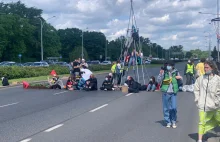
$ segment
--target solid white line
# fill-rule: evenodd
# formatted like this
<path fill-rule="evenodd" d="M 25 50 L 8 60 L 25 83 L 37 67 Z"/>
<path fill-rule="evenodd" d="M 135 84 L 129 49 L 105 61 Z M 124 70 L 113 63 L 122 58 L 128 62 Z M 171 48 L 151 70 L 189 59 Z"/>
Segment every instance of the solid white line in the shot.
<path fill-rule="evenodd" d="M 108 104 L 104 104 L 106 105 L 103 105 L 92 110 L 89 112 L 94 112 L 98 110 L 107 106 L 108 106 Z"/>
<path fill-rule="evenodd" d="M 69 91 L 65 91 L 61 92 L 53 94 L 53 95 L 57 95 L 62 94 L 67 92 Z"/>
<path fill-rule="evenodd" d="M 128 97 L 129 96 L 133 94 L 134 93 L 130 93 L 126 95 L 124 95 Z"/>
<path fill-rule="evenodd" d="M 63 124 L 58 124 L 60 125 L 57 125 L 46 130 L 43 132 L 50 132 L 58 128 L 63 126 Z"/>
<path fill-rule="evenodd" d="M 27 142 L 31 141 L 31 138 L 26 139 L 19 142 Z"/>
<path fill-rule="evenodd" d="M 5 105 L 0 106 L 0 108 L 1 108 L 14 105 L 18 104 L 20 102 L 15 102 L 17 103 L 13 103 Z"/>

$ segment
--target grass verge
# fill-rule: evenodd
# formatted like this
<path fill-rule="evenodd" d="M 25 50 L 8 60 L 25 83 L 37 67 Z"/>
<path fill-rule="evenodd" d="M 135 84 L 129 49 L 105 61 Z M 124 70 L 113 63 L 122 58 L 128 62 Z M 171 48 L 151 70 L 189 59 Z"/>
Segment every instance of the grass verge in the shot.
<path fill-rule="evenodd" d="M 26 81 L 28 82 L 43 81 L 48 79 L 46 78 L 50 75 L 46 76 L 40 76 L 36 77 L 26 78 L 13 79 L 9 80 L 10 85 L 14 85 L 18 82 Z M 146 68 L 157 67 L 162 65 L 160 64 L 148 64 L 150 65 L 145 65 Z M 94 74 L 108 73 L 111 71 L 109 70 L 105 70 L 101 71 L 94 71 Z M 60 75 L 59 74 L 60 78 L 66 77 L 69 77 L 69 74 L 62 74 L 64 75 Z M 2 86 L 2 82 L 0 82 L 0 86 Z M 139 68 L 142 66 L 138 66 Z"/>

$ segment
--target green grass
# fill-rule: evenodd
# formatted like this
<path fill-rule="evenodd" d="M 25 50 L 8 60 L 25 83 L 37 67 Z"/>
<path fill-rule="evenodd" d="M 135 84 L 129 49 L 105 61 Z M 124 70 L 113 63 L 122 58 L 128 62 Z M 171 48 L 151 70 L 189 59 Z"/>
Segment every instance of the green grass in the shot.
<path fill-rule="evenodd" d="M 13 79 L 9 80 L 9 83 L 12 84 L 14 82 L 20 82 L 25 81 L 29 82 L 40 81 L 44 81 L 48 79 L 46 78 L 50 75 L 46 76 L 41 76 L 37 77 L 25 78 Z M 161 66 L 161 64 L 149 64 L 144 66 L 148 68 Z M 101 71 L 94 71 L 94 74 L 108 73 L 111 71 L 109 70 L 105 70 Z M 63 74 L 65 75 L 60 75 L 61 78 L 65 77 L 69 77 L 69 74 Z M 137 66 L 140 68 L 141 68 L 141 65 Z M 0 81 L 0 86 L 2 86 L 2 84 Z M 126 70 L 127 65 L 125 68 Z M 132 68 L 131 66 L 130 68 Z"/>

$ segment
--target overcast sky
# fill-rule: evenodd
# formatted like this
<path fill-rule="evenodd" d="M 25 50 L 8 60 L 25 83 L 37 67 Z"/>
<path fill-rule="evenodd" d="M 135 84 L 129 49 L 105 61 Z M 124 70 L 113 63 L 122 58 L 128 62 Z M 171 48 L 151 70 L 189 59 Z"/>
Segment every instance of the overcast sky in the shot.
<path fill-rule="evenodd" d="M 151 41 L 161 45 L 162 47 L 167 48 L 173 45 L 180 44 L 184 46 L 184 50 L 199 49 L 206 50 L 208 49 L 204 31 L 210 32 L 212 37 L 212 46 L 216 46 L 216 38 L 215 31 L 212 25 L 209 24 L 211 19 L 217 16 L 213 15 L 204 15 L 198 14 L 199 11 L 213 13 L 217 13 L 217 0 L 133 0 L 134 9 L 137 25 L 140 30 L 140 36 L 149 37 Z M 87 26 L 89 31 L 101 31 L 106 35 L 108 39 L 114 39 L 122 35 L 126 36 L 126 32 L 128 25 L 130 10 L 130 0 L 20 0 L 28 6 L 35 7 L 43 10 L 43 17 L 46 19 L 54 15 L 57 17 L 48 21 L 50 23 L 57 29 L 62 29 L 76 27 L 84 30 Z M 4 2 L 11 2 L 12 0 L 1 0 Z M 13 0 L 15 2 L 18 0 Z"/>

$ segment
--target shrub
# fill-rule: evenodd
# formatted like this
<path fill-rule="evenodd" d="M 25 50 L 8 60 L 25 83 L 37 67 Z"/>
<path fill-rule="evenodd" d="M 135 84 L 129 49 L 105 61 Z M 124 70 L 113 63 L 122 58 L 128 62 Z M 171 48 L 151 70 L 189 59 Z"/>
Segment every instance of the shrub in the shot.
<path fill-rule="evenodd" d="M 0 77 L 6 76 L 9 79 L 26 78 L 33 77 L 44 76 L 49 75 L 52 70 L 54 70 L 56 71 L 58 75 L 65 74 L 69 74 L 70 72 L 68 67 L 57 66 L 43 67 L 21 67 L 14 66 L 10 67 L 0 67 Z M 111 65 L 92 65 L 88 68 L 92 71 L 96 71 L 109 70 L 111 69 Z"/>

